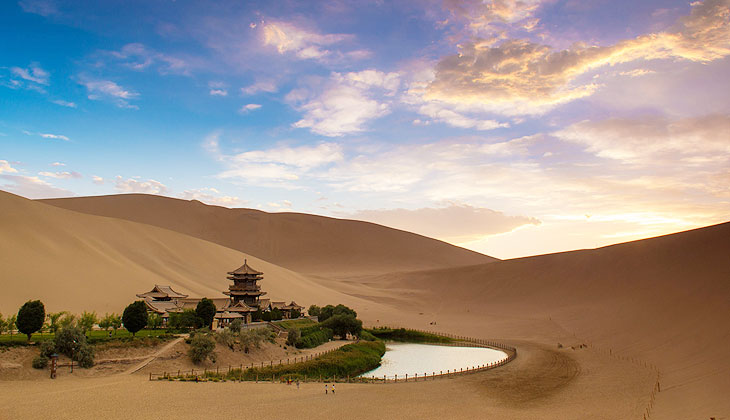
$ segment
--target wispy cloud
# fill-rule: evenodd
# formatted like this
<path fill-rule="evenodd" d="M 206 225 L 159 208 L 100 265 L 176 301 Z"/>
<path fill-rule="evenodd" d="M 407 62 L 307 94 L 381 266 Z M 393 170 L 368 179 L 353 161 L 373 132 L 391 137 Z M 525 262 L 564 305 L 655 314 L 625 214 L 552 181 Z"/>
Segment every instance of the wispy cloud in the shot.
<path fill-rule="evenodd" d="M 51 0 L 22 0 L 18 2 L 18 3 L 22 9 L 26 12 L 40 15 L 46 17 L 60 13 L 59 12 L 55 2 Z"/>
<path fill-rule="evenodd" d="M 25 80 L 35 83 L 43 85 L 49 85 L 49 76 L 51 75 L 36 64 L 32 64 L 29 68 L 11 67 L 10 69 L 12 74 Z"/>
<path fill-rule="evenodd" d="M 51 139 L 57 139 L 65 141 L 70 141 L 70 140 L 67 136 L 63 135 L 48 133 L 39 133 L 40 136 L 44 138 Z"/>
<path fill-rule="evenodd" d="M 215 188 L 209 187 L 204 188 L 185 190 L 179 197 L 186 200 L 197 200 L 207 204 L 231 208 L 245 205 L 246 201 L 242 200 L 238 197 L 225 195 Z"/>
<path fill-rule="evenodd" d="M 353 35 L 339 34 L 321 34 L 315 31 L 308 30 L 301 28 L 290 22 L 275 22 L 266 23 L 262 28 L 263 34 L 263 41 L 264 45 L 273 47 L 281 54 L 291 53 L 296 57 L 300 59 L 325 59 L 334 53 L 326 48 L 344 41 L 353 39 Z"/>
<path fill-rule="evenodd" d="M 246 114 L 252 111 L 254 111 L 261 108 L 263 106 L 259 104 L 250 103 L 250 104 L 243 105 L 239 110 L 240 115 L 241 114 Z"/>
<path fill-rule="evenodd" d="M 138 98 L 139 94 L 131 90 L 126 89 L 112 81 L 106 80 L 97 80 L 82 78 L 79 83 L 86 87 L 89 99 L 94 100 L 109 100 L 116 104 L 119 108 L 125 108 L 138 109 L 138 107 L 129 103 L 130 100 Z"/>
<path fill-rule="evenodd" d="M 77 108 L 77 104 L 73 102 L 63 100 L 57 99 L 59 100 L 52 100 L 51 102 L 60 106 L 72 108 Z"/>
<path fill-rule="evenodd" d="M 0 189 L 8 191 L 19 195 L 25 197 L 33 199 L 60 197 L 65 197 L 74 195 L 72 192 L 55 186 L 35 176 L 9 175 L 0 174 L 0 178 L 10 182 L 5 184 L 0 184 Z"/>
<path fill-rule="evenodd" d="M 38 175 L 51 178 L 60 179 L 78 179 L 84 177 L 80 173 L 73 171 L 69 172 L 65 171 L 63 172 L 39 172 Z"/>
<path fill-rule="evenodd" d="M 272 93 L 277 91 L 277 87 L 276 83 L 272 80 L 260 80 L 251 85 L 241 88 L 241 93 L 244 95 L 252 95 L 264 92 L 268 93 Z"/>
<path fill-rule="evenodd" d="M 131 43 L 123 46 L 120 50 L 108 52 L 111 57 L 119 62 L 124 66 L 133 70 L 140 71 L 155 67 L 160 74 L 181 74 L 186 75 L 190 73 L 191 64 L 185 59 L 157 51 L 141 43 Z"/>
<path fill-rule="evenodd" d="M 7 160 L 0 160 L 0 174 L 7 173 L 18 173 L 17 169 L 13 168 Z"/>

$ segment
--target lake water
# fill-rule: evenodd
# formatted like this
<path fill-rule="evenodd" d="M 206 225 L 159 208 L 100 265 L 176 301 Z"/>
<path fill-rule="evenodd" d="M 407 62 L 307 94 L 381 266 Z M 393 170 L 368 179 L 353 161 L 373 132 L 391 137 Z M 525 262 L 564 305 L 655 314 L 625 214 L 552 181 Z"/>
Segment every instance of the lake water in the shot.
<path fill-rule="evenodd" d="M 419 377 L 426 373 L 430 376 L 434 371 L 435 373 L 464 369 L 496 362 L 507 358 L 507 354 L 499 350 L 489 348 L 471 347 L 458 347 L 405 343 L 387 343 L 386 352 L 382 359 L 381 366 L 360 376 L 369 377 L 373 376 L 382 378 L 385 374 L 388 378 L 392 378 L 396 375 L 400 378 L 404 378 L 407 373 L 410 379 L 417 373 Z"/>

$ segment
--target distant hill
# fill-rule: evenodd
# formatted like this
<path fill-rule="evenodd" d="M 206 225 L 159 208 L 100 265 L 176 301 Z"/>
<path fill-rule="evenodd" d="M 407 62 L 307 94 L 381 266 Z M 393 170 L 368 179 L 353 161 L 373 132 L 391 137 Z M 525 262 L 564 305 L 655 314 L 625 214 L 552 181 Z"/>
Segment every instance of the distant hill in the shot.
<path fill-rule="evenodd" d="M 367 302 L 363 305 L 359 299 L 332 291 L 313 282 L 302 275 L 220 245 L 161 228 L 123 220 L 74 212 L 0 191 L 0 313 L 7 315 L 17 312 L 21 304 L 30 299 L 42 299 L 48 311 L 68 310 L 77 313 L 86 310 L 121 312 L 125 305 L 137 299 L 134 294 L 150 290 L 154 284 L 171 285 L 175 290 L 199 296 L 220 297 L 230 283 L 226 278 L 226 272 L 239 267 L 247 257 L 250 265 L 265 273 L 262 288 L 275 300 L 294 300 L 302 304 L 341 302 L 360 308 L 373 308 L 378 306 Z"/>
<path fill-rule="evenodd" d="M 206 205 L 197 201 L 189 201 L 153 195 L 126 194 L 118 195 L 39 200 L 44 203 L 79 212 L 128 220 L 160 227 L 193 236 L 253 255 L 278 265 L 298 272 L 328 276 L 350 276 L 460 266 L 492 262 L 497 259 L 419 235 L 366 222 L 295 213 L 270 213 L 249 209 L 235 209 Z"/>
<path fill-rule="evenodd" d="M 656 364 L 662 373 L 663 401 L 672 400 L 672 418 L 693 418 L 699 413 L 727 413 L 730 408 L 730 360 L 730 222 L 709 227 L 591 250 L 584 250 L 522 258 L 466 267 L 374 276 L 360 281 L 382 294 L 405 297 L 401 304 L 428 311 L 428 319 L 438 320 L 439 324 L 495 336 L 557 341 L 556 335 L 569 335 L 571 341 L 593 343 L 606 351 L 610 349 L 622 356 L 638 357 Z"/>

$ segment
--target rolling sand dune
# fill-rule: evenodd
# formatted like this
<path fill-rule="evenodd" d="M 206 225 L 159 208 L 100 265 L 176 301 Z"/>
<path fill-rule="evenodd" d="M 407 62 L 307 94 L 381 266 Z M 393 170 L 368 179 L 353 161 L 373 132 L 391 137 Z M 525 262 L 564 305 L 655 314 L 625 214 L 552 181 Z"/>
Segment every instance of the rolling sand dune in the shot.
<path fill-rule="evenodd" d="M 657 365 L 662 376 L 663 391 L 657 404 L 657 414 L 664 418 L 706 418 L 730 414 L 730 266 L 730 222 L 672 235 L 600 248 L 502 261 L 484 265 L 372 277 L 367 280 L 368 286 L 382 293 L 392 288 L 402 296 L 409 289 L 409 307 L 431 308 L 426 315 L 450 327 L 474 334 L 486 332 L 503 337 L 522 337 L 544 342 L 561 335 L 550 322 L 576 336 L 574 341 L 589 343 L 623 357 L 632 357 Z"/>
<path fill-rule="evenodd" d="M 202 240 L 157 227 L 116 219 L 84 214 L 33 201 L 0 191 L 0 276 L 3 290 L 0 296 L 0 312 L 7 314 L 14 312 L 27 299 L 41 299 L 50 311 L 67 310 L 77 312 L 88 310 L 121 312 L 125 305 L 136 299 L 135 294 L 148 290 L 155 284 L 169 284 L 179 291 L 199 296 L 221 296 L 230 283 L 226 278 L 226 271 L 238 268 L 246 257 L 252 265 L 266 274 L 262 287 L 274 299 L 296 299 L 303 304 L 348 301 L 353 305 L 372 308 L 378 306 L 317 285 L 306 277 L 251 256 Z"/>
<path fill-rule="evenodd" d="M 494 258 L 448 244 L 437 240 L 371 223 L 295 213 L 270 213 L 249 209 L 233 209 L 206 205 L 198 201 L 190 201 L 143 194 L 128 194 L 93 197 L 43 200 L 40 201 L 56 206 L 85 213 L 119 218 L 161 227 L 216 243 L 252 255 L 298 272 L 329 276 L 351 276 L 458 266 L 491 262 Z"/>
<path fill-rule="evenodd" d="M 601 248 L 472 265 L 456 265 L 491 259 L 434 241 L 369 224 L 292 214 L 271 215 L 249 210 L 230 210 L 177 200 L 136 195 L 51 201 L 51 203 L 88 212 L 123 216 L 170 229 L 71 211 L 4 193 L 0 195 L 0 265 L 4 290 L 0 298 L 0 311 L 8 312 L 28 298 L 42 298 L 53 310 L 74 309 L 119 310 L 137 292 L 159 282 L 196 294 L 215 294 L 227 286 L 224 271 L 238 266 L 245 254 L 198 238 L 207 239 L 271 257 L 273 261 L 321 275 L 306 276 L 249 256 L 252 264 L 267 274 L 263 286 L 274 298 L 294 298 L 302 304 L 340 302 L 353 306 L 367 323 L 401 325 L 501 340 L 518 346 L 520 357 L 505 367 L 460 379 L 390 386 L 343 386 L 342 403 L 314 400 L 314 387 L 298 396 L 273 385 L 270 393 L 253 384 L 226 384 L 201 387 L 211 398 L 193 397 L 191 384 L 139 383 L 140 377 L 87 383 L 68 378 L 61 407 L 68 417 L 88 418 L 74 404 L 90 394 L 131 395 L 147 388 L 145 419 L 165 415 L 149 396 L 163 393 L 187 402 L 181 418 L 195 418 L 220 401 L 219 395 L 246 395 L 262 418 L 273 418 L 282 407 L 307 417 L 341 418 L 344 410 L 355 410 L 352 418 L 399 416 L 405 418 L 643 419 L 658 368 L 661 390 L 652 411 L 651 419 L 730 419 L 730 223 L 661 237 Z M 28 415 L 49 408 L 38 404 L 13 405 L 15 394 L 47 392 L 52 386 L 45 382 L 30 382 L 24 387 L 0 385 L 0 403 L 14 407 L 11 414 Z M 106 410 L 111 418 L 124 418 L 116 405 Z M 437 264 L 443 268 L 405 272 L 409 268 L 426 268 Z"/>

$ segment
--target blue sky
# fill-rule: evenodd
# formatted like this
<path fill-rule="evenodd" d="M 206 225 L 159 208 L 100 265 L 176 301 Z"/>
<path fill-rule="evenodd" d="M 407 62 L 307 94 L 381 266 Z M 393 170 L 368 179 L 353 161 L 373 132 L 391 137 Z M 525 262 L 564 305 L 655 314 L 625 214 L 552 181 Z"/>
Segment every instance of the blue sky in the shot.
<path fill-rule="evenodd" d="M 107 1 L 103 2 L 25 0 L 0 3 L 0 189 L 33 198 L 141 192 L 269 211 L 294 211 L 367 220 L 432 236 L 503 258 L 598 246 L 727 221 L 730 207 L 730 81 L 730 1 L 501 0 L 270 2 Z"/>

